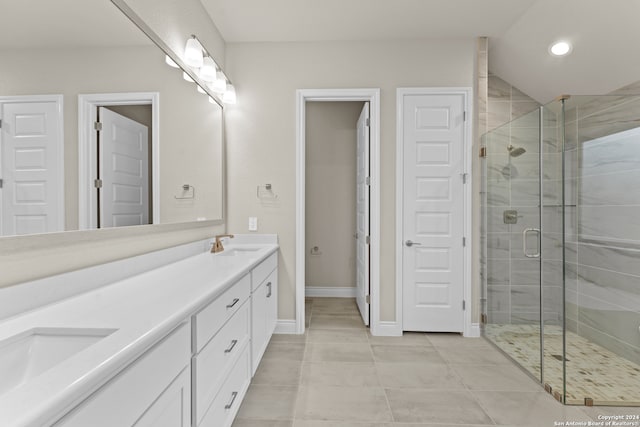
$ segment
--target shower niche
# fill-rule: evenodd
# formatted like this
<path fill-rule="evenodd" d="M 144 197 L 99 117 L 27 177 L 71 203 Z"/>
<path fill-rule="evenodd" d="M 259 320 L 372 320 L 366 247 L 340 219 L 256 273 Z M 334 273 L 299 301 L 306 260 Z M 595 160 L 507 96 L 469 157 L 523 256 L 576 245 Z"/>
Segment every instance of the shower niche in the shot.
<path fill-rule="evenodd" d="M 640 96 L 572 96 L 556 100 L 489 132 L 481 138 L 485 155 L 482 164 L 482 252 L 481 256 L 483 335 L 522 367 L 559 401 L 572 405 L 640 406 L 640 240 Z"/>

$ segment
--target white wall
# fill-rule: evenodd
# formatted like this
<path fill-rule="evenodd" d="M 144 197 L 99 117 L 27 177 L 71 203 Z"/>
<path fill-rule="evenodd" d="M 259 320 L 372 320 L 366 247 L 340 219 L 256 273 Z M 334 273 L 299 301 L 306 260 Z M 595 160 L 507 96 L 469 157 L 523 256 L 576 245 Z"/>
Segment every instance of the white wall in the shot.
<path fill-rule="evenodd" d="M 357 121 L 363 106 L 363 102 L 309 102 L 306 106 L 306 206 L 305 210 L 306 248 L 305 287 L 355 287 L 356 273 L 355 251 L 356 213 L 356 167 Z M 318 247 L 318 251 L 312 252 L 312 247 Z"/>
<path fill-rule="evenodd" d="M 244 232 L 248 216 L 258 216 L 260 221 L 260 232 L 278 234 L 280 243 L 279 286 L 279 319 L 294 319 L 295 312 L 295 90 L 306 88 L 353 88 L 376 87 L 381 89 L 381 265 L 371 267 L 380 269 L 381 285 L 381 320 L 390 321 L 395 320 L 395 177 L 396 87 L 474 86 L 474 39 L 424 40 L 369 42 L 277 43 L 233 43 L 226 46 L 226 66 L 237 88 L 238 104 L 227 109 L 226 120 L 228 175 L 228 227 L 231 232 Z M 255 196 L 256 185 L 270 182 L 280 199 L 277 205 L 262 205 Z"/>

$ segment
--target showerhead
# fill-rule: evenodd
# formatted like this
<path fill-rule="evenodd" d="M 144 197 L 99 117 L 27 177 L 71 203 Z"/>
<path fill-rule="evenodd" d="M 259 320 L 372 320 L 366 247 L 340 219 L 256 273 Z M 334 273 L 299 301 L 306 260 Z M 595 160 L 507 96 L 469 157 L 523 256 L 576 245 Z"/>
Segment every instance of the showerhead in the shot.
<path fill-rule="evenodd" d="M 524 148 L 520 147 L 514 147 L 514 146 L 510 144 L 507 148 L 508 151 L 510 156 L 516 158 L 514 157 L 518 157 L 526 152 L 526 150 Z"/>

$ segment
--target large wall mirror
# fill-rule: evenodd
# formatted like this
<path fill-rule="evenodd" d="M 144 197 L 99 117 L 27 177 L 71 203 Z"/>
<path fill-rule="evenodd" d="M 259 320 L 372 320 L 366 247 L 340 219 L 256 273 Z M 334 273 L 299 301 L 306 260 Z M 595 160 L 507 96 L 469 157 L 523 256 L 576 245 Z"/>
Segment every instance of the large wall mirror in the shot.
<path fill-rule="evenodd" d="M 144 224 L 223 220 L 223 109 L 207 95 L 198 92 L 195 84 L 182 79 L 182 71 L 165 65 L 165 54 L 109 0 L 0 0 L 0 142 L 0 235 L 4 236 Z"/>

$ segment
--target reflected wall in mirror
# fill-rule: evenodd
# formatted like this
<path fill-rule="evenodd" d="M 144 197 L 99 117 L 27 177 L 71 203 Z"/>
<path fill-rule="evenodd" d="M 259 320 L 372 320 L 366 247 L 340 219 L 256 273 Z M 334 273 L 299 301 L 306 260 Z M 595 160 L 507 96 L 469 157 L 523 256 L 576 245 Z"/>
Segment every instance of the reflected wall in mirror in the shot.
<path fill-rule="evenodd" d="M 0 16 L 0 170 L 0 235 L 26 234 L 143 223 L 164 223 L 223 219 L 223 152 L 222 107 L 209 102 L 209 96 L 197 92 L 196 85 L 182 79 L 182 71 L 165 65 L 165 53 L 157 47 L 108 0 L 24 0 L 19 2 L 0 0 L 3 12 Z M 148 137 L 124 125 L 130 121 L 138 123 L 138 129 L 147 128 Z M 115 131 L 120 140 L 99 142 L 112 136 L 105 127 Z M 108 117 L 110 124 L 100 127 L 93 124 Z M 114 180 L 104 173 L 110 169 L 120 175 Z M 131 105 L 142 105 L 134 112 Z M 148 97 L 134 102 L 142 94 Z"/>

